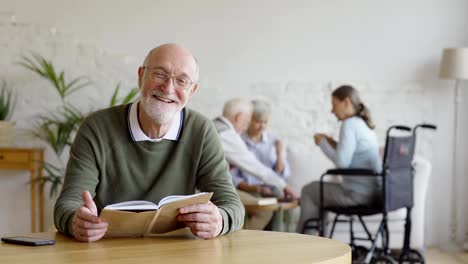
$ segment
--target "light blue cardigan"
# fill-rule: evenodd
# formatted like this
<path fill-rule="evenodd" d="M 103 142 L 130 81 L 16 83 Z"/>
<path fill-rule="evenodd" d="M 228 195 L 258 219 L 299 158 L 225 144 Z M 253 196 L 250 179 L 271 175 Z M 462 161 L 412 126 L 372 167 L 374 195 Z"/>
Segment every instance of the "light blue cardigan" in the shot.
<path fill-rule="evenodd" d="M 339 139 L 337 143 L 336 149 L 331 146 L 326 139 L 322 139 L 319 143 L 320 148 L 329 159 L 335 164 L 337 168 L 357 168 L 370 169 L 377 172 L 381 172 L 381 163 L 379 155 L 377 138 L 375 132 L 368 127 L 363 119 L 356 116 L 347 118 L 343 121 L 340 131 Z M 380 180 L 377 178 L 361 177 L 343 177 L 343 186 L 355 192 L 366 194 L 374 193 L 380 186 Z"/>

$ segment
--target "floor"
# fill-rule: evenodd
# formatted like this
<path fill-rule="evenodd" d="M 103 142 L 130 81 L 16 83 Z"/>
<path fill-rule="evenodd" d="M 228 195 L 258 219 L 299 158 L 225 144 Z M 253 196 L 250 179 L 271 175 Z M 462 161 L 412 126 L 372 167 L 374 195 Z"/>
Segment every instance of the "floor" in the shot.
<path fill-rule="evenodd" d="M 438 248 L 431 248 L 424 252 L 426 263 L 431 264 L 439 264 L 437 263 L 446 264 L 468 264 L 468 252 L 459 252 L 443 250 Z"/>
<path fill-rule="evenodd" d="M 425 264 L 468 264 L 468 251 L 463 252 L 459 251 L 449 250 L 437 248 L 430 248 L 422 252 L 425 260 Z M 398 260 L 399 254 L 398 250 L 392 250 L 393 259 Z M 408 263 L 407 261 L 402 263 Z"/>

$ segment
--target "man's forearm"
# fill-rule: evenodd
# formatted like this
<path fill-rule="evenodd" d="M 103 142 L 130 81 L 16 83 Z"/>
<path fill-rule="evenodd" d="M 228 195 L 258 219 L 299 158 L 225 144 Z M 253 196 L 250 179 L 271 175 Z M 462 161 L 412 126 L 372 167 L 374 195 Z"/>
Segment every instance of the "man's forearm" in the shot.
<path fill-rule="evenodd" d="M 248 192 L 259 192 L 259 186 L 255 185 L 249 185 L 249 184 L 245 182 L 241 182 L 240 184 L 239 182 L 238 189 L 240 190 Z"/>
<path fill-rule="evenodd" d="M 73 235 L 71 227 L 72 221 L 72 219 L 74 215 L 75 210 L 69 209 L 67 209 L 58 202 L 57 202 L 54 209 L 54 224 L 58 231 L 64 234 L 71 236 Z"/>

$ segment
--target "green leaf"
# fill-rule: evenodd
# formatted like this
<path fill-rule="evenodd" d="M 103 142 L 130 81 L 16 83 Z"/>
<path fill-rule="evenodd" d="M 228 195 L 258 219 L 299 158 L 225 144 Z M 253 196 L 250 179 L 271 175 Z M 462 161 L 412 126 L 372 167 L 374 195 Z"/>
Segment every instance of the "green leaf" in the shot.
<path fill-rule="evenodd" d="M 126 97 L 122 100 L 122 104 L 127 104 L 131 102 L 138 94 L 139 93 L 139 89 L 135 87 L 136 88 L 132 88 L 132 90 L 130 90 Z"/>
<path fill-rule="evenodd" d="M 57 72 L 53 64 L 37 53 L 31 51 L 29 57 L 24 55 L 21 57 L 21 61 L 18 64 L 36 73 L 51 83 L 63 101 L 67 96 L 91 84 L 91 81 L 85 81 L 83 77 L 79 77 L 74 79 L 70 82 L 66 84 L 66 79 L 64 71 Z"/>
<path fill-rule="evenodd" d="M 111 98 L 109 106 L 111 107 L 116 105 L 123 104 L 127 104 L 134 100 L 134 98 L 138 95 L 139 91 L 140 90 L 136 87 L 131 89 L 123 99 L 118 99 L 118 95 L 120 88 L 120 82 L 119 82 L 114 90 L 113 94 Z"/>
<path fill-rule="evenodd" d="M 37 181 L 40 185 L 40 188 L 43 189 L 46 183 L 50 183 L 50 188 L 49 197 L 51 198 L 55 197 L 58 193 L 59 189 L 63 182 L 63 179 L 65 174 L 65 170 L 62 168 L 53 165 L 53 164 L 43 161 L 42 166 L 45 172 L 43 177 L 34 179 L 36 183 Z"/>
<path fill-rule="evenodd" d="M 66 96 L 67 96 L 87 86 L 91 84 L 93 82 L 89 81 L 85 81 L 85 82 L 81 84 L 77 84 L 75 87 L 67 89 Z M 82 80 L 81 78 L 80 80 Z"/>
<path fill-rule="evenodd" d="M 0 120 L 9 120 L 16 106 L 16 104 L 17 98 L 12 89 L 9 89 L 6 81 L 2 79 L 2 87 L 0 91 Z"/>
<path fill-rule="evenodd" d="M 120 82 L 119 82 L 114 90 L 113 94 L 111 98 L 109 106 L 111 107 L 116 105 L 117 103 L 117 99 L 118 101 L 117 97 L 119 92 L 120 86 L 121 85 Z"/>
<path fill-rule="evenodd" d="M 76 108 L 74 106 L 65 104 L 64 106 L 55 113 L 51 113 L 47 116 L 40 116 L 37 118 L 38 122 L 37 128 L 35 136 L 49 143 L 56 154 L 60 157 L 66 146 L 70 146 L 74 135 L 83 120 L 85 115 Z"/>

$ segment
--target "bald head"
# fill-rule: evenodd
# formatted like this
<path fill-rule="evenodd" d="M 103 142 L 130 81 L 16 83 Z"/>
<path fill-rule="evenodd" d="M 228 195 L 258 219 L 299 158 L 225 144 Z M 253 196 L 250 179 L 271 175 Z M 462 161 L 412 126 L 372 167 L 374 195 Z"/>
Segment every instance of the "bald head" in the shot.
<path fill-rule="evenodd" d="M 192 73 L 188 73 L 194 82 L 198 82 L 199 72 L 198 61 L 188 49 L 178 44 L 172 43 L 166 43 L 154 48 L 148 53 L 143 62 L 143 66 L 150 66 L 152 60 L 156 60 L 164 56 L 174 58 L 183 59 L 185 63 L 189 63 L 191 65 L 186 65 L 188 69 L 192 69 Z"/>
<path fill-rule="evenodd" d="M 183 109 L 198 88 L 198 70 L 197 63 L 191 52 L 187 49 L 177 44 L 164 44 L 153 49 L 149 52 L 144 61 L 142 66 L 138 68 L 138 84 L 140 88 L 142 96 L 142 100 L 138 107 L 144 111 L 139 111 L 139 119 L 146 134 L 152 138 L 156 137 L 159 138 L 166 133 L 176 113 Z"/>

